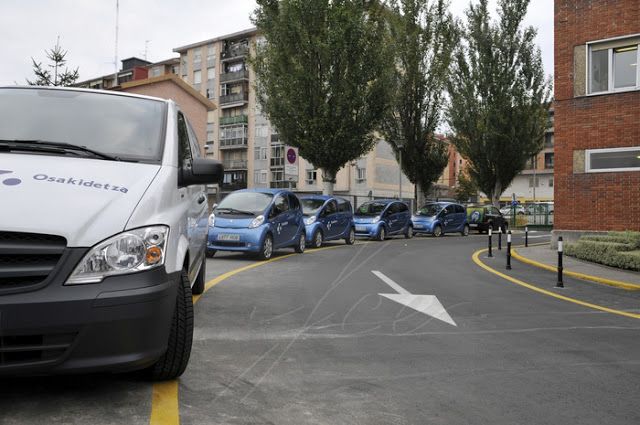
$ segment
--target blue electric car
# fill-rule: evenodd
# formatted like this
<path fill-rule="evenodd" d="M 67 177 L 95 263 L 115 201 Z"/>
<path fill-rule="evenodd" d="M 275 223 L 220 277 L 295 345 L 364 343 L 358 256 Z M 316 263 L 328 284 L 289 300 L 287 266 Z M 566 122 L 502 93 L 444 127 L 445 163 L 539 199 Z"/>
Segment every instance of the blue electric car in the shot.
<path fill-rule="evenodd" d="M 224 198 L 214 210 L 210 217 L 207 247 L 207 255 L 211 257 L 218 251 L 237 251 L 257 254 L 259 258 L 265 260 L 271 258 L 274 250 L 279 248 L 292 247 L 299 253 L 304 252 L 306 243 L 305 230 L 301 206 L 297 197 L 292 193 L 286 190 L 276 189 L 250 189 L 235 191 Z"/>
<path fill-rule="evenodd" d="M 413 231 L 411 219 L 411 214 L 407 205 L 403 202 L 396 200 L 373 200 L 365 203 L 359 206 L 356 211 L 354 217 L 356 236 L 366 237 L 382 241 L 388 236 L 400 234 L 404 234 L 407 239 L 413 237 Z"/>
<path fill-rule="evenodd" d="M 443 236 L 446 233 L 458 232 L 465 236 L 469 235 L 469 225 L 467 221 L 466 209 L 462 205 L 448 202 L 430 202 L 421 207 L 412 218 L 413 230 L 415 234 L 431 234 L 437 237 Z"/>
<path fill-rule="evenodd" d="M 307 244 L 315 248 L 319 248 L 324 241 L 344 239 L 347 244 L 352 245 L 355 241 L 355 225 L 353 219 L 353 213 L 351 203 L 344 199 L 321 195 L 308 195 L 300 198 L 300 202 L 302 206 L 306 231 L 306 236 Z"/>

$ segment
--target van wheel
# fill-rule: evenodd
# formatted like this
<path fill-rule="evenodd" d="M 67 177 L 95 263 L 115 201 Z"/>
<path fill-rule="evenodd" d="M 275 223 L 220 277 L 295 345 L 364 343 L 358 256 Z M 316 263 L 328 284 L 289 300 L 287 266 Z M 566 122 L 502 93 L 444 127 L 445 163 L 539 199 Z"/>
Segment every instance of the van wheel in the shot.
<path fill-rule="evenodd" d="M 468 236 L 469 234 L 470 229 L 468 224 L 465 224 L 461 233 L 462 236 Z"/>
<path fill-rule="evenodd" d="M 443 235 L 442 227 L 440 225 L 436 225 L 434 228 L 433 232 L 433 236 L 436 237 L 442 237 Z"/>
<path fill-rule="evenodd" d="M 259 253 L 258 254 L 258 258 L 261 260 L 268 260 L 272 257 L 273 251 L 273 239 L 271 235 L 267 234 L 264 240 L 261 248 Z"/>
<path fill-rule="evenodd" d="M 198 275 L 192 288 L 192 295 L 198 295 L 203 294 L 205 289 L 206 269 L 206 258 L 203 258 L 202 264 Z"/>
<path fill-rule="evenodd" d="M 301 232 L 298 242 L 294 248 L 296 253 L 304 253 L 306 245 L 306 237 L 304 232 Z"/>
<path fill-rule="evenodd" d="M 345 243 L 348 245 L 353 245 L 355 242 L 355 232 L 354 228 L 350 228 L 349 234 L 345 240 Z"/>
<path fill-rule="evenodd" d="M 322 246 L 323 240 L 323 236 L 321 231 L 320 230 L 316 230 L 313 236 L 312 245 L 313 248 L 319 248 Z"/>
<path fill-rule="evenodd" d="M 405 237 L 405 239 L 411 239 L 414 235 L 413 230 L 413 226 L 409 225 L 408 227 L 407 225 L 407 230 L 406 230 L 404 235 Z"/>
<path fill-rule="evenodd" d="M 386 237 L 386 231 L 384 227 L 385 226 L 381 226 L 377 234 L 376 239 L 376 240 L 380 241 L 384 241 Z"/>
<path fill-rule="evenodd" d="M 176 301 L 176 307 L 173 315 L 167 350 L 159 360 L 152 366 L 148 369 L 152 380 L 157 381 L 161 381 L 174 379 L 183 374 L 189 361 L 192 343 L 194 320 L 192 293 L 187 271 L 183 269 L 180 276 Z"/>

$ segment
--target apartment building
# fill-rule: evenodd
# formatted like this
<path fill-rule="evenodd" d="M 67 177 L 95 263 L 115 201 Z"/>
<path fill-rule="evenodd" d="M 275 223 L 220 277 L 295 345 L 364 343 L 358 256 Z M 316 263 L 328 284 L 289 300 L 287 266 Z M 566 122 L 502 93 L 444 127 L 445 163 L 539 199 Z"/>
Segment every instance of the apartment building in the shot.
<path fill-rule="evenodd" d="M 180 76 L 195 89 L 218 105 L 218 110 L 210 112 L 207 124 L 206 155 L 221 160 L 225 167 L 224 181 L 221 187 L 221 196 L 234 190 L 253 187 L 290 188 L 299 193 L 317 193 L 322 191 L 322 173 L 302 158 L 296 160 L 297 176 L 286 175 L 286 145 L 259 106 L 254 88 L 255 74 L 248 64 L 249 55 L 258 43 L 264 42 L 254 28 L 239 32 L 175 48 L 174 52 L 180 53 Z M 399 189 L 399 167 L 391 148 L 384 140 L 379 140 L 376 147 L 367 155 L 347 165 L 338 173 L 334 190 L 336 194 L 361 198 L 367 197 L 397 197 Z M 402 197 L 408 199 L 413 198 L 414 189 L 412 184 L 402 175 Z"/>
<path fill-rule="evenodd" d="M 640 230 L 640 120 L 640 4 L 639 0 L 598 1 L 588 0 L 555 0 L 555 169 L 555 236 L 562 235 L 571 240 L 584 231 Z"/>

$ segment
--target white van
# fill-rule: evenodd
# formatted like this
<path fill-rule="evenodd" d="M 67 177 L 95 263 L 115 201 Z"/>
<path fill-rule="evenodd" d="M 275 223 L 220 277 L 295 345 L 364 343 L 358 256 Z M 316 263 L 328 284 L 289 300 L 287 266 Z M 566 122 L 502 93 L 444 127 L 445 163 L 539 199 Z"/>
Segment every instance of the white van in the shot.
<path fill-rule="evenodd" d="M 193 327 L 192 293 L 203 293 L 205 280 L 205 254 L 208 218 L 206 185 L 220 182 L 223 167 L 216 161 L 201 158 L 196 137 L 186 118 L 173 101 L 104 91 L 34 87 L 0 87 L 0 375 L 61 373 L 71 371 L 127 371 L 146 368 L 153 379 L 171 379 L 183 374 L 190 356 Z"/>

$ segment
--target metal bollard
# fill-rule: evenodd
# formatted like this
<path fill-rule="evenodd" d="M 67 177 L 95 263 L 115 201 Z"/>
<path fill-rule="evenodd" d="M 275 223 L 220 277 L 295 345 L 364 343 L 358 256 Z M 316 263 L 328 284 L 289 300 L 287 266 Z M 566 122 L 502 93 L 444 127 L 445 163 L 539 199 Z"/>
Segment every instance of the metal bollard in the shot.
<path fill-rule="evenodd" d="M 507 261 L 506 268 L 507 270 L 511 270 L 512 269 L 511 264 L 511 231 L 509 230 L 507 234 Z"/>
<path fill-rule="evenodd" d="M 492 229 L 493 228 L 489 227 L 488 232 L 488 257 L 493 257 L 492 250 Z"/>
<path fill-rule="evenodd" d="M 563 281 L 563 239 L 561 235 L 558 239 L 558 265 L 557 270 L 558 272 L 557 283 L 556 287 L 560 288 L 564 288 Z"/>
<path fill-rule="evenodd" d="M 525 247 L 528 247 L 528 226 L 525 226 Z"/>
<path fill-rule="evenodd" d="M 502 227 L 499 227 L 498 232 L 498 250 L 501 250 L 502 248 L 502 237 L 501 239 L 502 233 Z"/>

